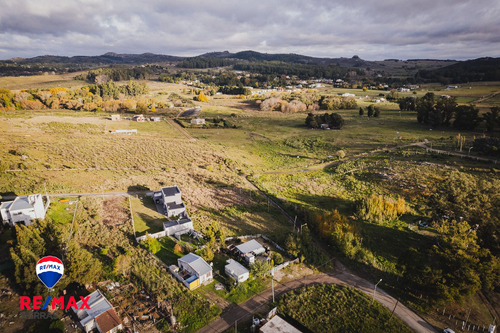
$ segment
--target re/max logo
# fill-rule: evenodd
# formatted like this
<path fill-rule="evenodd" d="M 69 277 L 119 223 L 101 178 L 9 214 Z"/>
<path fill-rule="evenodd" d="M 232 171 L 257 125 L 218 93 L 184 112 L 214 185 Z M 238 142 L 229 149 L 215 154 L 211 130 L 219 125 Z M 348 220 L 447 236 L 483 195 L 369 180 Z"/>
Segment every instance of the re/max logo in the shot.
<path fill-rule="evenodd" d="M 31 310 L 41 310 L 39 309 L 45 310 L 50 305 L 53 310 L 54 310 L 58 304 L 60 309 L 67 309 L 74 308 L 75 310 L 82 309 L 90 309 L 88 303 L 90 296 L 85 297 L 79 296 L 82 303 L 79 307 L 74 296 L 70 296 L 67 303 L 65 308 L 65 301 L 63 296 L 55 297 L 49 296 L 42 305 L 43 297 L 41 296 L 34 296 L 32 300 L 30 296 L 20 296 L 20 309 L 22 310 L 26 309 Z"/>

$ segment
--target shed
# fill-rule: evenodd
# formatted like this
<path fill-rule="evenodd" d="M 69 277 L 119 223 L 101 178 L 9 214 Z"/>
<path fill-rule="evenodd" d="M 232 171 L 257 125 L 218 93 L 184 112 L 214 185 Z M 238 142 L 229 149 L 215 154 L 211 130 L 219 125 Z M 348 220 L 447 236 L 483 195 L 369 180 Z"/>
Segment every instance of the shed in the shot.
<path fill-rule="evenodd" d="M 249 277 L 249 270 L 247 269 L 242 265 L 236 261 L 232 259 L 230 259 L 226 261 L 227 265 L 225 267 L 225 273 L 239 283 L 246 281 Z"/>

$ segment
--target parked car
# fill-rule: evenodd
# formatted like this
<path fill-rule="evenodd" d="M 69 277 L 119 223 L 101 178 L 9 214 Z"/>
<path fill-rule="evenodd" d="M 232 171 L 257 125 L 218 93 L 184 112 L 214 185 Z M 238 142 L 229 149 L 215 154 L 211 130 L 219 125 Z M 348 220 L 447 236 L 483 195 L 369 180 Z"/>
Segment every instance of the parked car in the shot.
<path fill-rule="evenodd" d="M 423 228 L 429 227 L 429 224 L 426 222 L 423 222 L 419 223 L 420 228 L 421 227 L 425 227 Z"/>
<path fill-rule="evenodd" d="M 443 330 L 443 333 L 455 333 L 455 331 L 451 330 L 453 329 L 447 328 Z"/>

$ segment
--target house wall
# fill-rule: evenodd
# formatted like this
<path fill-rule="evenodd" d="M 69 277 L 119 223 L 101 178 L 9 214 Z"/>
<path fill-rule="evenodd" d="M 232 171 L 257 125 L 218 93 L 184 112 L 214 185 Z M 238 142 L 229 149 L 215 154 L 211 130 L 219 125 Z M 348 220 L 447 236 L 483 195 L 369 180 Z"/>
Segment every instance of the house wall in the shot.
<path fill-rule="evenodd" d="M 189 222 L 181 224 L 171 226 L 165 229 L 165 234 L 168 236 L 173 235 L 178 232 L 181 232 L 185 230 L 187 232 L 194 229 L 192 220 L 191 222 Z"/>
<path fill-rule="evenodd" d="M 169 217 L 174 216 L 178 216 L 185 212 L 185 208 L 183 207 L 172 209 L 168 209 L 165 204 L 165 206 L 167 211 L 167 216 Z"/>
<path fill-rule="evenodd" d="M 212 271 L 209 272 L 204 275 L 200 277 L 200 281 L 202 284 L 208 282 L 212 280 L 213 274 L 212 276 Z"/>
<path fill-rule="evenodd" d="M 14 211 L 10 211 L 11 220 L 11 224 L 14 225 L 15 223 L 19 223 L 22 222 L 27 226 L 31 225 L 31 223 L 32 219 L 36 219 L 37 213 L 36 215 L 35 209 L 26 209 L 24 210 Z"/>

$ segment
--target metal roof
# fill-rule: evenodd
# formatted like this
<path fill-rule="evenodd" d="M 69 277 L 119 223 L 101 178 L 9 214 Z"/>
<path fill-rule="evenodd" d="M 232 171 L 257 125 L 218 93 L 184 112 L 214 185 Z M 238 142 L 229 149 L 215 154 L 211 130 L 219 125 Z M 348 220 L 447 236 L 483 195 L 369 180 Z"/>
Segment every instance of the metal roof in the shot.
<path fill-rule="evenodd" d="M 164 195 L 168 197 L 170 196 L 174 196 L 175 194 L 180 193 L 180 188 L 179 190 L 178 186 L 173 186 L 169 187 L 164 187 L 161 189 Z"/>
<path fill-rule="evenodd" d="M 204 259 L 197 255 L 192 253 L 190 253 L 185 256 L 181 258 L 178 259 L 179 262 L 183 262 L 189 265 L 198 275 L 198 276 L 202 276 L 211 271 L 212 271 L 212 268 Z"/>
<path fill-rule="evenodd" d="M 302 332 L 284 320 L 280 317 L 276 315 L 271 319 L 263 326 L 260 328 L 260 332 L 265 333 L 302 333 Z"/>
<path fill-rule="evenodd" d="M 99 290 L 97 290 L 89 295 L 89 299 L 87 303 L 91 309 L 81 310 L 75 310 L 73 307 L 73 311 L 75 311 L 79 319 L 82 326 L 85 326 L 89 321 L 93 320 L 98 316 L 103 313 L 112 308 L 112 307 L 108 300 L 103 296 Z M 82 304 L 82 300 L 76 303 L 79 309 Z"/>
<path fill-rule="evenodd" d="M 255 240 L 253 239 L 249 241 L 244 243 L 237 246 L 236 247 L 242 254 L 246 254 L 251 252 L 255 252 L 255 251 L 264 249 L 262 245 L 258 242 Z"/>
<path fill-rule="evenodd" d="M 33 207 L 33 205 L 29 202 L 28 197 L 29 196 L 21 196 L 16 198 L 10 207 L 10 209 L 11 211 L 28 209 L 32 209 Z"/>
<path fill-rule="evenodd" d="M 249 270 L 242 265 L 236 261 L 232 259 L 228 259 L 230 260 L 227 260 L 227 264 L 225 267 L 225 271 L 227 271 L 237 276 L 240 276 L 244 274 L 249 273 Z"/>

